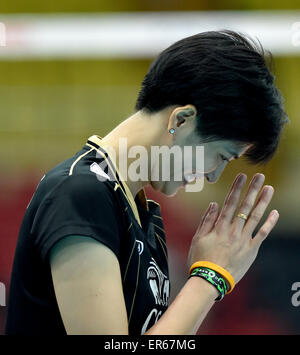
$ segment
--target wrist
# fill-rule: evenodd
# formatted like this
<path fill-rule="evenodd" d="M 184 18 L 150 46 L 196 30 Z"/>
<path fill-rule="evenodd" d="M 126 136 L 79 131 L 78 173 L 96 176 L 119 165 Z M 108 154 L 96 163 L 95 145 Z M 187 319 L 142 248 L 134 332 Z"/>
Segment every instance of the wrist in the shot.
<path fill-rule="evenodd" d="M 201 291 L 201 294 L 205 293 L 210 299 L 211 297 L 213 301 L 219 296 L 219 292 L 217 290 L 214 286 L 204 279 L 199 277 L 192 277 L 187 280 L 186 284 L 190 285 L 195 291 L 200 293 Z"/>
<path fill-rule="evenodd" d="M 216 301 L 221 301 L 227 293 L 228 288 L 227 288 L 226 284 L 226 280 L 219 274 L 215 271 L 206 267 L 195 267 L 190 274 L 189 278 L 195 277 L 199 277 L 205 280 L 210 284 L 214 286 L 214 288 L 218 291 L 219 295 L 215 300 Z"/>
<path fill-rule="evenodd" d="M 226 291 L 225 294 L 231 293 L 235 285 L 235 281 L 231 274 L 225 269 L 222 267 L 214 263 L 207 261 L 198 261 L 193 264 L 190 268 L 189 275 L 190 275 L 190 277 L 194 270 L 201 268 L 207 269 L 207 270 L 212 272 L 218 276 L 216 281 L 218 285 L 219 284 L 220 280 L 224 287 L 221 287 Z M 205 273 L 207 273 L 208 272 L 201 270 Z M 206 279 L 208 279 L 207 276 Z M 204 276 L 206 275 L 201 275 Z M 217 285 L 215 286 L 218 287 Z"/>

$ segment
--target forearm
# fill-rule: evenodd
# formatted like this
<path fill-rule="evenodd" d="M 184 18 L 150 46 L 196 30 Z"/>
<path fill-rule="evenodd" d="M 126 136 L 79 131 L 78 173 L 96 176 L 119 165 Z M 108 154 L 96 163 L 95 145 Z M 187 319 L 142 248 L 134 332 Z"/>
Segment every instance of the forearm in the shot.
<path fill-rule="evenodd" d="M 163 334 L 180 335 L 195 334 L 209 311 L 213 305 L 215 300 L 218 296 L 218 292 L 213 285 L 212 285 L 205 280 L 199 277 L 193 277 L 188 280 L 175 299 L 163 315 L 144 335 L 158 335 Z"/>

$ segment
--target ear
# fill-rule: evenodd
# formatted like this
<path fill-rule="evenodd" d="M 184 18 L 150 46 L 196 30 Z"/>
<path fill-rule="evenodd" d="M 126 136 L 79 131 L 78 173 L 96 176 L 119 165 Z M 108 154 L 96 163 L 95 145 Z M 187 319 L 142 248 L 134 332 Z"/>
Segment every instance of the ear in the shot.
<path fill-rule="evenodd" d="M 173 110 L 170 116 L 169 120 L 168 131 L 170 128 L 174 128 L 176 133 L 176 128 L 193 121 L 196 117 L 197 113 L 197 109 L 194 105 L 188 104 L 190 105 L 182 106 L 178 107 Z"/>

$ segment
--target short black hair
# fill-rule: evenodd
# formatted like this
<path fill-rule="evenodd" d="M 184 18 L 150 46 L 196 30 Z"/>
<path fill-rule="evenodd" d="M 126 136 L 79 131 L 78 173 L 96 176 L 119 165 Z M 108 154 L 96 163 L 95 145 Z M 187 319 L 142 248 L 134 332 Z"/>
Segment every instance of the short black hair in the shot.
<path fill-rule="evenodd" d="M 204 141 L 210 141 L 224 139 L 253 145 L 244 155 L 250 162 L 255 164 L 268 162 L 274 154 L 277 148 L 284 123 L 289 121 L 287 115 L 284 110 L 283 99 L 275 84 L 275 76 L 270 72 L 273 61 L 272 55 L 269 51 L 265 51 L 259 41 L 255 41 L 248 36 L 231 30 L 222 30 L 199 33 L 180 40 L 176 42 L 164 50 L 155 58 L 143 80 L 135 107 L 136 111 L 142 110 L 148 113 L 155 113 L 169 106 L 193 104 L 197 109 L 197 131 Z"/>

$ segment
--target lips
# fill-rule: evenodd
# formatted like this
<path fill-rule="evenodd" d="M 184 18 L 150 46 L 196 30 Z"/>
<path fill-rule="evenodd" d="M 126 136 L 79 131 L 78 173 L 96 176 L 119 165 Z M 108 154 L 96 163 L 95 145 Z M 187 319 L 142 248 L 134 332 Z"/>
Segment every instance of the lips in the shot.
<path fill-rule="evenodd" d="M 205 178 L 206 178 L 208 182 L 210 182 L 210 178 L 209 175 L 205 174 Z"/>

